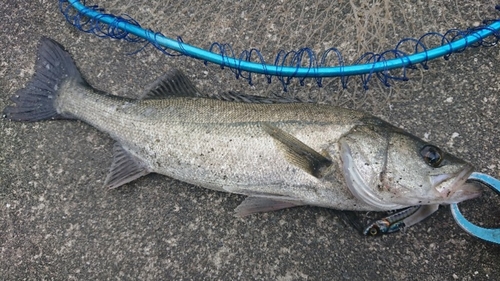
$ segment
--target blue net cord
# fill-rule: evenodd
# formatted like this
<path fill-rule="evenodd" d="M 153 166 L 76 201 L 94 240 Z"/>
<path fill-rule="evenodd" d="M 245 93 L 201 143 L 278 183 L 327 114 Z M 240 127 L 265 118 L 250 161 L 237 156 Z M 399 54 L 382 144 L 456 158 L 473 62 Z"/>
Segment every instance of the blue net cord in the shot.
<path fill-rule="evenodd" d="M 252 85 L 252 73 L 264 74 L 270 84 L 273 76 L 281 82 L 285 90 L 294 78 L 298 78 L 302 86 L 306 78 L 313 78 L 321 88 L 323 77 L 340 77 L 342 85 L 346 89 L 349 76 L 360 75 L 365 90 L 372 77 L 376 76 L 385 86 L 390 86 L 390 81 L 398 80 L 407 81 L 406 68 L 414 68 L 419 64 L 426 70 L 428 61 L 441 57 L 448 59 L 452 53 L 459 53 L 470 47 L 484 46 L 488 47 L 496 45 L 500 39 L 500 19 L 490 20 L 484 20 L 483 25 L 465 30 L 451 29 L 444 34 L 433 32 L 425 34 L 419 38 L 404 38 L 393 49 L 380 53 L 365 53 L 351 65 L 345 65 L 344 59 L 340 51 L 335 48 L 330 48 L 318 55 L 309 48 L 303 48 L 296 51 L 279 51 L 273 64 L 267 64 L 259 50 L 255 49 L 245 50 L 237 57 L 229 44 L 213 43 L 208 50 L 203 49 L 184 43 L 180 36 L 175 40 L 167 37 L 158 32 L 142 28 L 138 22 L 126 15 L 117 16 L 106 13 L 96 5 L 86 6 L 85 1 L 71 0 L 59 0 L 60 8 L 67 21 L 80 30 L 88 33 L 92 33 L 98 36 L 140 43 L 151 44 L 164 53 L 170 56 L 188 56 L 207 62 L 230 68 L 237 78 L 241 77 L 247 79 Z M 430 50 L 424 42 L 431 38 L 440 38 L 441 45 Z M 338 64 L 334 66 L 326 65 L 329 56 L 335 56 Z M 407 50 L 408 43 L 413 44 L 413 53 L 408 53 L 402 50 L 404 45 Z M 403 69 L 396 75 L 389 71 L 393 69 Z M 500 10 L 500 5 L 496 5 L 495 9 Z"/>

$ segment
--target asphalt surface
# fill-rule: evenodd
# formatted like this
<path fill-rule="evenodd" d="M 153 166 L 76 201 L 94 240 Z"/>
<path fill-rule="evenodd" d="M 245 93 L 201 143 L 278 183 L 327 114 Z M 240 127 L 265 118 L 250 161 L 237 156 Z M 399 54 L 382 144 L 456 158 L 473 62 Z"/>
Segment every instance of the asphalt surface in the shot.
<path fill-rule="evenodd" d="M 361 236 L 333 210 L 303 207 L 237 218 L 232 211 L 244 197 L 202 189 L 159 175 L 150 175 L 116 190 L 108 191 L 101 188 L 111 161 L 112 140 L 105 134 L 79 121 L 19 123 L 0 120 L 0 280 L 368 280 L 496 280 L 500 274 L 500 247 L 471 237 L 455 224 L 447 206 L 427 220 L 401 233 L 375 238 Z M 477 26 L 483 19 L 500 17 L 491 1 L 451 1 L 446 3 L 416 4 L 411 1 L 374 1 L 369 5 L 338 1 L 320 1 L 282 1 L 276 4 L 247 1 L 216 3 L 211 1 L 99 1 L 109 12 L 130 14 L 145 26 L 172 36 L 181 35 L 186 42 L 206 48 L 214 41 L 231 43 L 235 49 L 257 47 L 267 54 L 308 46 L 318 51 L 337 45 L 350 62 L 366 51 L 384 51 L 406 36 L 419 37 L 426 32 Z M 286 95 L 314 98 L 323 102 L 358 108 L 375 114 L 473 163 L 479 171 L 500 178 L 499 120 L 500 48 L 472 48 L 447 60 L 439 59 L 429 63 L 430 69 L 411 71 L 411 81 L 394 83 L 390 89 L 375 81 L 365 93 L 358 78 L 350 80 L 348 89 L 342 90 L 338 79 L 328 79 L 320 90 L 311 80 L 304 86 L 292 85 Z M 278 81 L 268 85 L 261 76 L 252 87 L 229 71 L 188 58 L 170 58 L 150 46 L 134 55 L 128 54 L 142 46 L 97 37 L 77 30 L 65 21 L 55 1 L 6 1 L 0 7 L 0 109 L 11 103 L 7 99 L 32 76 L 38 39 L 47 36 L 57 40 L 69 50 L 87 80 L 97 88 L 123 96 L 137 97 L 146 86 L 171 67 L 183 69 L 201 90 L 210 93 L 232 90 L 262 95 L 283 94 Z M 489 190 L 482 197 L 460 204 L 467 217 L 486 227 L 499 227 L 500 200 Z"/>

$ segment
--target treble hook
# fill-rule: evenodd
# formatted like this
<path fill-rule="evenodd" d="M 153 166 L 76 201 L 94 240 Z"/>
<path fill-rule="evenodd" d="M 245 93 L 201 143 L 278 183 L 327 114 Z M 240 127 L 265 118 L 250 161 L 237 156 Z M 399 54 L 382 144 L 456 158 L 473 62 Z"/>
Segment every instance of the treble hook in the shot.
<path fill-rule="evenodd" d="M 468 233 L 474 236 L 479 238 L 493 243 L 500 244 L 500 228 L 493 229 L 480 227 L 468 221 L 460 212 L 457 204 L 454 203 L 450 205 L 451 212 L 454 218 L 458 225 Z M 475 172 L 470 175 L 471 176 L 467 179 L 477 181 L 489 187 L 493 190 L 500 195 L 500 180 L 485 174 Z"/>

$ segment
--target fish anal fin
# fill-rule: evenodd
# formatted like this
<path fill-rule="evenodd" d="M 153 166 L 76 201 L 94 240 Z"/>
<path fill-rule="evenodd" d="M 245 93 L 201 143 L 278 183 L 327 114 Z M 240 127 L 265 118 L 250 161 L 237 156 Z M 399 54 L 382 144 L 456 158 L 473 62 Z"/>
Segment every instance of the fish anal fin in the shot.
<path fill-rule="evenodd" d="M 304 170 L 308 173 L 320 179 L 324 175 L 327 168 L 332 165 L 332 161 L 296 138 L 280 129 L 267 123 L 262 123 L 262 126 L 265 132 L 266 132 L 278 142 L 278 146 L 283 152 L 285 156 L 290 162 Z"/>
<path fill-rule="evenodd" d="M 177 97 L 199 97 L 201 96 L 197 89 L 194 85 L 189 79 L 183 72 L 177 69 L 172 69 L 167 72 L 150 85 L 148 89 L 143 95 L 140 99 L 159 99 Z"/>
<path fill-rule="evenodd" d="M 273 211 L 288 208 L 304 205 L 300 203 L 301 202 L 283 199 L 283 201 L 278 199 L 265 197 L 255 196 L 248 196 L 235 210 L 237 217 L 242 217 L 256 213 Z"/>
<path fill-rule="evenodd" d="M 147 167 L 141 160 L 134 156 L 120 145 L 119 143 L 115 143 L 113 150 L 113 161 L 109 172 L 105 181 L 104 187 L 112 189 L 115 188 L 139 178 L 148 174 L 151 172 Z"/>

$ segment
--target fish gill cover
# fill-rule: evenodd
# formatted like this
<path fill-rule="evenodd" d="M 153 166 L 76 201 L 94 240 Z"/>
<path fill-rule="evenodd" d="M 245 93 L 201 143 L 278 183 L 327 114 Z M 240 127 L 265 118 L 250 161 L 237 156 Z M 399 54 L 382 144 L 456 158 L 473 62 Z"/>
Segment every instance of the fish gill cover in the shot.
<path fill-rule="evenodd" d="M 160 32 L 143 28 L 139 22 L 126 14 L 118 15 L 107 13 L 97 5 L 86 5 L 86 1 L 70 0 L 59 0 L 60 9 L 67 21 L 80 30 L 89 33 L 105 38 L 110 38 L 143 44 L 136 52 L 142 51 L 149 43 L 168 56 L 186 56 L 203 60 L 205 64 L 209 62 L 219 64 L 221 68 L 227 67 L 235 74 L 236 78 L 244 78 L 252 85 L 253 73 L 264 74 L 268 83 L 271 83 L 273 75 L 280 81 L 285 91 L 295 77 L 303 87 L 306 78 L 314 79 L 317 85 L 322 88 L 324 77 L 339 77 L 343 88 L 347 88 L 349 78 L 356 75 L 361 78 L 362 86 L 366 90 L 370 81 L 375 77 L 387 87 L 391 86 L 391 81 L 408 81 L 407 69 L 416 69 L 417 65 L 421 65 L 423 69 L 428 69 L 428 61 L 442 56 L 447 60 L 451 54 L 462 52 L 468 48 L 483 46 L 487 47 L 496 46 L 500 38 L 500 19 L 483 20 L 482 24 L 465 29 L 449 29 L 443 33 L 437 32 L 428 32 L 417 38 L 403 38 L 391 49 L 378 52 L 369 51 L 354 59 L 350 56 L 352 63 L 348 66 L 345 62 L 345 57 L 337 47 L 328 47 L 320 52 L 315 52 L 311 47 L 304 47 L 289 51 L 281 50 L 271 59 L 266 60 L 262 50 L 255 48 L 245 49 L 239 53 L 228 43 L 213 42 L 206 50 L 185 43 L 180 35 L 175 39 L 168 38 Z M 500 11 L 500 4 L 494 7 Z M 300 30 L 307 34 L 308 30 Z"/>

